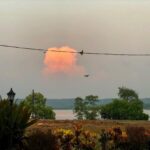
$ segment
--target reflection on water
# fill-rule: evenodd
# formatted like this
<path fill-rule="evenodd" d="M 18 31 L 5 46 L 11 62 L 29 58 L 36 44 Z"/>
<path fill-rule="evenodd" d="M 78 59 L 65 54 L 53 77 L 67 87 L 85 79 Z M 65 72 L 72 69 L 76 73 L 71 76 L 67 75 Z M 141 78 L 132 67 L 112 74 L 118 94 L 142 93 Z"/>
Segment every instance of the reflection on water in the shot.
<path fill-rule="evenodd" d="M 67 120 L 65 119 L 69 120 L 76 119 L 75 114 L 73 114 L 73 110 L 54 110 L 56 114 L 56 120 Z M 144 110 L 144 113 L 148 114 L 150 117 L 150 110 Z M 149 119 L 150 121 L 150 118 Z"/>

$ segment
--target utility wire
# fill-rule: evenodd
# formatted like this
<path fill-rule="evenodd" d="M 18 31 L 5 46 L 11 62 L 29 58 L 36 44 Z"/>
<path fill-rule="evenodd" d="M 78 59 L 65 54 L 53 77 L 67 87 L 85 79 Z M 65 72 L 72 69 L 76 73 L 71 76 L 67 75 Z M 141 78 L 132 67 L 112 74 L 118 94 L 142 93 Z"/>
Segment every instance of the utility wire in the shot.
<path fill-rule="evenodd" d="M 0 45 L 0 47 L 8 47 L 12 48 L 23 49 L 32 50 L 43 51 L 47 51 L 44 49 L 33 48 L 23 47 L 16 46 L 4 45 Z"/>
<path fill-rule="evenodd" d="M 36 51 L 40 51 L 45 52 L 50 51 L 57 52 L 61 52 L 74 53 L 79 53 L 81 52 L 76 52 L 66 51 L 52 50 L 48 50 L 40 48 L 32 48 L 24 47 L 16 46 L 4 45 L 0 45 L 0 47 L 6 47 L 20 49 L 24 49 Z"/>
<path fill-rule="evenodd" d="M 45 53 L 48 51 L 56 52 L 71 53 L 77 53 L 83 55 L 83 54 L 92 55 L 98 55 L 113 56 L 150 56 L 150 54 L 148 53 L 105 53 L 91 52 L 84 52 L 83 50 L 81 51 L 76 51 L 74 52 L 70 51 L 66 51 L 52 50 L 53 49 L 49 50 L 48 48 L 48 50 L 40 48 L 36 48 L 22 47 L 18 46 L 4 45 L 0 45 L 0 47 L 6 47 L 19 49 L 23 49 L 37 51 L 41 51 Z"/>
<path fill-rule="evenodd" d="M 142 53 L 144 54 L 138 53 L 140 54 L 136 53 L 97 53 L 87 52 L 83 54 L 89 54 L 102 55 L 106 55 L 110 56 L 108 55 L 115 56 L 150 56 L 150 54 L 148 54 L 144 53 L 146 54 Z"/>

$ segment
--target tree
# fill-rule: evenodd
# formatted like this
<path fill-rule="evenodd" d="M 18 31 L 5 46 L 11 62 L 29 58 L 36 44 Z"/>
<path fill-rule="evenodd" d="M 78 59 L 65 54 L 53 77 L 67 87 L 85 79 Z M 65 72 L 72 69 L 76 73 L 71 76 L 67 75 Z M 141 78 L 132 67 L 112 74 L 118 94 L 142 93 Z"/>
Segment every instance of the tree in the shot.
<path fill-rule="evenodd" d="M 83 116 L 84 112 L 83 114 L 84 110 L 84 106 L 85 108 L 84 101 L 82 98 L 78 97 L 75 99 L 74 106 L 74 113 L 76 113 L 76 116 L 79 120 L 83 119 Z"/>
<path fill-rule="evenodd" d="M 102 106 L 101 107 L 100 113 L 102 118 L 107 119 L 111 119 L 124 120 L 128 119 L 129 120 L 148 120 L 149 116 L 148 115 L 143 113 L 143 109 L 141 108 L 141 104 L 139 100 L 135 100 L 131 102 L 126 101 L 128 100 L 114 99 L 113 102 Z"/>
<path fill-rule="evenodd" d="M 107 104 L 103 106 L 101 106 L 101 111 L 100 111 L 102 119 L 103 118 L 114 119 L 119 119 L 117 120 L 122 119 L 127 119 L 128 117 L 128 111 L 127 113 L 128 107 L 128 102 L 125 100 L 114 99 L 112 103 Z"/>
<path fill-rule="evenodd" d="M 137 94 L 134 90 L 126 88 L 122 87 L 124 88 L 119 88 L 119 93 L 117 94 L 121 97 L 118 99 L 114 99 L 113 102 L 102 106 L 101 107 L 100 113 L 102 118 L 113 119 L 121 119 L 138 120 L 148 120 L 149 116 L 148 115 L 143 113 L 143 102 L 139 99 Z"/>
<path fill-rule="evenodd" d="M 129 110 L 129 119 L 134 120 L 132 119 L 137 120 L 144 120 L 142 119 L 146 120 L 144 119 L 146 114 L 143 113 L 143 102 L 140 100 L 134 99 L 136 100 L 133 100 L 127 103 L 129 103 L 128 112 Z M 149 118 L 145 119 L 148 120 L 148 119 Z"/>
<path fill-rule="evenodd" d="M 98 105 L 96 104 L 98 101 L 98 96 L 88 95 L 90 96 L 86 96 L 84 102 L 85 100 L 84 105 L 85 103 L 84 117 L 87 119 L 91 120 L 95 120 L 98 115 Z"/>
<path fill-rule="evenodd" d="M 55 114 L 52 109 L 51 107 L 47 106 L 46 105 L 46 98 L 42 95 L 44 94 L 38 93 L 34 93 L 34 103 L 33 100 L 33 95 L 31 94 L 26 97 L 24 101 L 24 104 L 29 107 L 32 113 L 33 114 L 34 114 L 36 118 L 49 119 L 55 119 Z"/>
<path fill-rule="evenodd" d="M 74 104 L 74 113 L 76 113 L 77 118 L 80 119 L 87 119 L 92 120 L 96 119 L 96 118 L 98 115 L 98 110 L 99 108 L 97 104 L 96 104 L 98 100 L 98 96 L 88 95 L 90 96 L 86 96 L 85 99 L 83 99 L 79 97 L 76 98 Z"/>
<path fill-rule="evenodd" d="M 128 100 L 139 99 L 138 95 L 134 90 L 124 87 L 119 87 L 118 97 L 119 95 L 120 99 L 124 99 L 130 101 Z"/>

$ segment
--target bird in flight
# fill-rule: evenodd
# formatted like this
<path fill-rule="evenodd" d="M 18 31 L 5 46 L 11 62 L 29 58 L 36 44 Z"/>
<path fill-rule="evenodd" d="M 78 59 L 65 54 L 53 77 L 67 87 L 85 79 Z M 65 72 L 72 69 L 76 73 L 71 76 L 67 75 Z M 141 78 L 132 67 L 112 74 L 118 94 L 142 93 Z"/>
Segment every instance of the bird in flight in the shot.
<path fill-rule="evenodd" d="M 89 74 L 85 74 L 84 77 L 89 77 Z"/>

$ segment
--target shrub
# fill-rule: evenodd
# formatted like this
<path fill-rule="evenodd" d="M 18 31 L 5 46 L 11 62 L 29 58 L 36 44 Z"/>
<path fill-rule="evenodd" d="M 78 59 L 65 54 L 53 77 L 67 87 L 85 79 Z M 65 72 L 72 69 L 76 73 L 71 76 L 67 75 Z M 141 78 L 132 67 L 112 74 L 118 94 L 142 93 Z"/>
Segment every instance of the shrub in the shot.
<path fill-rule="evenodd" d="M 30 116 L 31 114 L 28 108 L 23 105 L 22 103 L 18 104 L 16 104 L 10 105 L 10 102 L 7 100 L 3 100 L 1 101 L 0 102 L 0 149 L 3 150 L 8 150 L 20 148 L 22 147 L 22 141 L 24 138 L 24 133 L 26 128 L 31 125 L 35 122 L 35 120 L 29 121 Z"/>
<path fill-rule="evenodd" d="M 111 141 L 111 133 L 107 132 L 106 130 L 102 129 L 101 132 L 100 136 L 99 141 L 101 144 L 101 146 L 102 150 L 106 150 L 107 148 L 107 144 L 110 139 Z"/>
<path fill-rule="evenodd" d="M 47 130 L 46 132 L 42 132 L 40 129 L 36 129 L 30 133 L 31 134 L 27 136 L 29 137 L 25 140 L 24 145 L 24 150 L 34 150 L 32 149 L 37 150 L 59 150 L 58 147 L 58 145 L 56 137 L 54 134 L 53 135 L 51 130 Z"/>
<path fill-rule="evenodd" d="M 142 127 L 128 126 L 126 129 L 127 134 L 128 138 L 129 149 L 130 148 L 132 150 L 137 149 L 135 150 L 140 150 L 147 149 L 147 143 L 148 139 L 146 135 L 145 134 L 145 129 L 146 128 Z"/>
<path fill-rule="evenodd" d="M 107 130 L 102 130 L 99 141 L 100 141 L 102 150 L 136 150 L 149 150 L 150 135 L 147 129 L 147 131 L 142 127 L 130 126 L 126 128 L 126 132 L 124 132 L 119 128 L 121 127 L 117 127 Z"/>
<path fill-rule="evenodd" d="M 62 150 L 95 150 L 96 148 L 97 136 L 96 134 L 86 130 L 87 131 L 82 130 L 82 126 L 77 124 L 74 127 L 74 131 L 71 130 L 61 129 L 56 130 L 55 135 L 56 133 L 57 139 L 58 137 L 60 144 L 60 148 L 61 146 Z"/>

